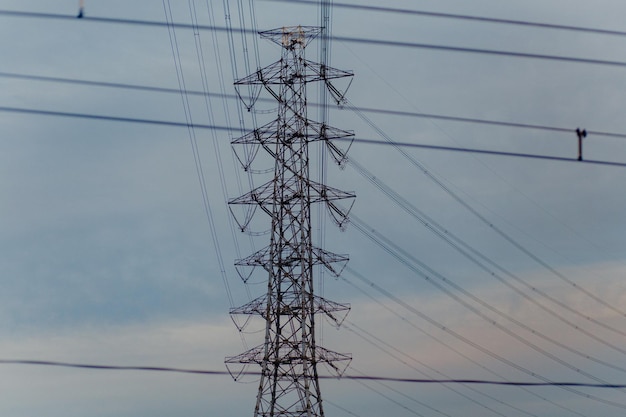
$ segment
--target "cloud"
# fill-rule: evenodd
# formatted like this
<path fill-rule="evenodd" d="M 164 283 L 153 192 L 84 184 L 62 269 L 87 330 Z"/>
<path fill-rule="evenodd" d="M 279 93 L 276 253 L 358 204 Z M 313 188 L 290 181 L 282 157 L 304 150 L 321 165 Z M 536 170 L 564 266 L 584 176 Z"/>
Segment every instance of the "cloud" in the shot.
<path fill-rule="evenodd" d="M 227 310 L 250 299 L 232 266 L 234 260 L 268 244 L 268 235 L 232 240 L 225 201 L 254 187 L 229 154 L 227 134 L 196 131 L 217 237 L 211 237 L 186 129 L 1 113 L 0 122 L 0 350 L 6 355 L 43 355 L 46 359 L 221 368 L 223 357 L 244 351 Z M 624 199 L 622 171 L 602 166 L 406 150 L 487 219 L 484 224 L 391 147 L 353 145 L 350 155 L 393 189 L 478 250 L 582 314 L 623 329 L 623 318 L 547 273 L 493 231 L 493 223 L 533 253 L 612 305 L 623 306 Z M 355 105 L 618 132 L 623 130 L 622 69 L 333 42 L 331 65 L 357 73 L 348 96 Z M 13 416 L 52 415 L 206 415 L 206 411 L 225 416 L 252 412 L 257 385 L 201 377 L 5 367 L 1 382 L 0 414 Z M 82 20 L 54 21 L 1 17 L 3 71 L 178 88 L 167 28 L 110 25 Z M 577 349 L 618 364 L 624 360 L 616 351 L 563 324 L 496 282 L 429 233 L 352 170 L 329 169 L 329 185 L 357 193 L 354 214 L 447 277 L 518 320 Z M 333 33 L 340 35 L 479 47 L 620 60 L 621 40 L 602 36 L 333 9 Z M 345 233 L 329 229 L 325 246 L 332 251 L 351 254 L 351 267 L 448 327 L 503 356 L 556 378 L 573 375 L 444 296 L 348 227 Z M 405 311 L 398 317 L 352 288 L 327 276 L 323 293 L 333 301 L 353 303 L 349 320 L 421 362 L 418 369 L 458 376 L 494 376 L 406 323 L 410 320 L 468 357 L 515 380 L 526 377 Z M 179 121 L 186 119 L 178 95 L 1 79 L 3 105 Z M 575 156 L 575 135 L 368 115 L 395 140 Z M 220 53 L 214 53 L 211 32 L 176 30 L 187 89 L 202 90 L 195 40 L 203 41 L 209 91 L 233 93 L 232 80 L 279 59 L 279 47 L 260 40 L 257 63 L 254 38 L 237 36 L 232 50 L 224 33 L 217 35 Z M 620 28 L 623 3 L 606 0 L 591 7 L 582 1 L 532 2 L 519 5 L 486 1 L 438 3 L 436 11 Z M 508 415 L 512 410 L 492 399 L 501 397 L 535 414 L 572 415 L 520 391 L 486 391 L 492 398 L 464 389 L 478 404 L 436 387 L 404 387 L 402 391 L 453 415 L 486 415 L 481 402 Z M 324 327 L 318 344 L 354 355 L 354 368 L 370 373 L 414 376 L 414 372 L 355 334 Z M 404 416 L 410 412 L 356 383 L 323 381 L 324 396 L 364 417 L 383 413 Z M 317 8 L 270 2 L 255 10 L 259 30 L 294 24 L 317 24 Z M 86 15 L 163 21 L 161 3 L 128 1 L 86 2 Z M 621 374 L 563 351 L 499 318 L 494 318 L 534 343 L 602 378 L 621 380 Z M 253 112 L 238 113 L 234 102 L 210 102 L 215 124 L 222 125 L 275 117 Z M 589 136 L 584 154 L 597 159 L 623 160 L 622 142 Z M 358 137 L 378 139 L 376 130 L 346 109 L 331 113 L 330 124 L 355 131 Z M 5 8 L 74 14 L 77 2 L 7 2 Z M 621 347 L 621 336 L 552 305 L 574 323 Z M 192 117 L 196 123 L 209 123 L 203 97 L 190 99 Z M 587 401 L 573 407 L 585 414 L 620 415 Z M 230 17 L 235 28 L 253 15 L 231 2 Z M 190 22 L 188 2 L 172 2 L 175 21 Z M 257 270 L 250 291 L 254 297 L 265 292 L 265 272 Z M 375 386 L 425 415 L 431 412 L 402 396 Z M 255 217 L 255 231 L 267 231 L 271 224 L 266 215 Z M 212 4 L 217 25 L 225 25 L 222 4 Z M 563 403 L 572 399 L 550 389 L 545 396 Z M 201 23 L 209 23 L 204 2 L 197 2 Z M 262 343 L 262 332 L 246 337 L 251 346 Z M 309 102 L 317 101 L 318 88 L 309 86 Z M 313 44 L 307 53 L 313 61 L 319 55 Z M 223 64 L 223 84 L 213 65 Z M 220 172 L 215 156 L 221 157 L 226 170 Z M 256 168 L 272 168 L 266 157 Z M 217 156 L 211 140 L 222 141 Z M 383 295 L 373 294 L 376 300 L 390 305 Z M 222 270 L 231 291 L 223 289 Z M 232 52 L 239 68 L 230 68 Z M 246 69 L 244 51 L 252 52 Z M 277 107 L 266 103 L 255 110 Z M 229 191 L 222 194 L 222 177 Z"/>
<path fill-rule="evenodd" d="M 98 409 L 99 415 L 131 414 L 139 416 L 150 415 L 164 416 L 181 409 L 192 416 L 201 415 L 209 409 L 229 415 L 252 408 L 251 401 L 240 405 L 236 400 L 247 387 L 235 384 L 228 376 L 209 377 L 156 373 L 152 372 L 102 371 L 10 365 L 4 365 L 0 385 L 3 391 L 0 412 L 5 415 L 24 416 L 36 411 L 51 416 L 81 416 Z M 138 325 L 82 327 L 63 332 L 51 331 L 25 337 L 5 338 L 0 344 L 1 358 L 35 359 L 81 363 L 125 365 L 163 366 L 197 369 L 224 370 L 223 358 L 242 348 L 229 319 L 191 322 L 171 321 Z"/>
<path fill-rule="evenodd" d="M 453 377 L 493 376 L 469 362 L 468 358 L 517 379 L 531 378 L 502 365 L 498 360 L 466 344 L 376 293 L 381 302 L 359 300 L 354 303 L 350 319 L 380 339 L 376 340 L 361 333 L 369 342 L 364 345 L 363 340 L 349 333 L 345 336 L 347 344 L 356 348 L 355 362 L 372 373 L 410 374 L 414 373 L 391 355 L 397 356 L 427 373 L 433 372 L 414 361 L 418 360 Z M 623 317 L 581 293 L 577 288 L 547 279 L 543 271 L 520 277 L 534 287 L 550 295 L 581 315 L 577 316 L 532 292 L 523 289 L 532 299 L 553 311 L 578 328 L 569 326 L 525 299 L 498 284 L 486 284 L 479 288 L 475 286 L 469 290 L 493 307 L 540 333 L 576 350 L 604 360 L 612 357 L 616 361 L 620 353 L 580 332 L 580 328 L 619 348 L 621 344 L 621 336 L 595 324 L 586 317 L 619 329 L 623 324 Z M 454 332 L 508 360 L 526 367 L 552 379 L 565 374 L 562 368 L 530 347 L 511 337 L 441 293 L 396 293 L 397 296 L 417 310 Z M 620 308 L 623 304 L 625 290 L 621 282 L 625 266 L 612 264 L 587 265 L 597 273 L 597 281 L 581 283 L 579 279 L 586 271 L 582 268 L 563 271 L 568 277 L 609 303 Z M 566 351 L 474 303 L 468 302 L 499 324 L 521 336 L 528 342 L 567 361 L 591 372 L 609 372 L 606 368 Z M 387 354 L 373 345 L 381 345 Z M 392 343 L 389 347 L 379 341 Z M 569 378 L 576 378 L 576 374 L 570 374 Z"/>

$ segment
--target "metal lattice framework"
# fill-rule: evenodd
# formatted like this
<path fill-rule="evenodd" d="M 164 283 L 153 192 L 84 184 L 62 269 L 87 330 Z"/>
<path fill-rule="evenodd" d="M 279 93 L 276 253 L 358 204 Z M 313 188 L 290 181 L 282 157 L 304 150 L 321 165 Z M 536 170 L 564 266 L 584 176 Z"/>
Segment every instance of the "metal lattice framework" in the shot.
<path fill-rule="evenodd" d="M 337 353 L 316 345 L 315 334 L 315 315 L 324 313 L 338 326 L 349 312 L 349 305 L 332 302 L 314 294 L 313 267 L 322 266 L 338 277 L 348 260 L 348 256 L 335 254 L 312 245 L 311 206 L 316 203 L 325 204 L 333 219 L 340 225 L 346 223 L 348 212 L 336 204 L 337 200 L 352 199 L 354 195 L 311 180 L 309 176 L 309 143 L 323 141 L 338 164 L 346 159 L 342 150 L 332 143 L 332 139 L 352 137 L 352 133 L 309 120 L 307 116 L 306 84 L 313 82 L 323 82 L 337 102 L 343 99 L 343 94 L 330 83 L 335 78 L 352 77 L 352 73 L 331 68 L 304 59 L 305 48 L 320 32 L 320 28 L 299 26 L 261 32 L 261 36 L 283 47 L 280 60 L 236 82 L 236 86 L 248 86 L 257 96 L 264 87 L 279 103 L 278 115 L 275 120 L 235 140 L 233 144 L 260 146 L 274 159 L 274 176 L 272 180 L 229 202 L 233 205 L 248 205 L 260 208 L 271 217 L 270 245 L 235 263 L 238 268 L 260 266 L 269 273 L 267 293 L 241 307 L 230 310 L 231 314 L 260 315 L 266 322 L 264 343 L 239 355 L 226 358 L 226 365 L 259 364 L 262 368 L 254 415 L 265 417 L 285 416 L 312 417 L 324 415 L 316 365 L 322 363 L 341 375 L 351 360 L 351 356 Z M 247 169 L 252 160 L 239 158 Z M 251 219 L 246 219 L 240 225 L 244 230 Z"/>

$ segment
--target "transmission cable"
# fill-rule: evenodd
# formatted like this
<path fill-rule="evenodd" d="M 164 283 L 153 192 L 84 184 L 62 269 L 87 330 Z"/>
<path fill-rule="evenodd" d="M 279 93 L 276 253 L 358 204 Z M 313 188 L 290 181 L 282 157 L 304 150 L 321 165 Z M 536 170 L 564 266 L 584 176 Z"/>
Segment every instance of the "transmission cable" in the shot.
<path fill-rule="evenodd" d="M 561 225 L 583 240 L 597 249 L 604 253 L 605 250 L 574 229 L 557 216 L 553 214 L 539 203 L 504 178 L 485 162 L 474 155 L 473 159 L 483 166 L 499 179 L 549 215 L 555 222 Z M 373 68 L 369 65 L 368 61 L 363 59 L 351 49 L 348 45 L 344 43 L 344 47 L 391 90 L 404 100 L 406 104 L 413 108 L 413 112 L 420 112 L 413 102 L 407 98 L 405 94 L 396 88 L 387 78 L 382 76 Z M 517 231 L 528 236 L 536 241 L 567 259 L 569 258 L 554 248 L 547 245 L 543 242 L 530 235 L 525 231 L 504 219 L 508 224 L 513 226 Z M 441 126 L 432 119 L 428 121 L 445 135 L 459 146 L 459 142 L 453 137 Z M 484 208 L 491 213 L 501 218 L 501 216 L 491 210 L 483 204 L 478 202 Z M 576 133 L 576 137 L 580 140 L 579 135 L 580 130 L 571 130 L 572 137 Z M 471 199 L 476 200 L 471 196 L 458 187 L 456 189 Z M 542 126 L 524 124 L 523 128 L 541 127 Z M 363 111 L 363 106 L 359 108 Z M 405 112 L 410 114 L 411 112 Z"/>
<path fill-rule="evenodd" d="M 622 316 L 626 317 L 626 313 L 597 296 L 574 282 L 551 266 L 537 255 L 533 253 L 512 237 L 503 230 L 488 220 L 433 174 L 421 163 L 410 155 L 401 147 L 395 147 L 393 139 L 355 107 L 348 103 L 351 109 L 364 121 L 382 137 L 386 142 L 390 144 L 409 162 L 435 184 L 488 227 L 520 251 L 564 282 L 581 292 L 598 303 Z"/>
<path fill-rule="evenodd" d="M 360 44 L 415 49 L 421 49 L 499 56 L 538 60 L 544 60 L 571 63 L 577 63 L 618 67 L 626 67 L 626 62 L 565 56 L 517 52 L 453 46 L 414 42 L 343 36 L 335 35 L 334 40 Z M 111 18 L 86 16 L 80 21 L 88 21 L 101 23 L 124 24 L 147 26 L 154 27 L 167 26 L 166 22 L 131 19 Z M 28 12 L 18 11 L 0 10 L 0 16 L 49 19 L 66 20 L 77 20 L 75 16 L 62 14 Z M 226 27 L 208 26 L 201 25 L 196 28 L 200 30 L 229 31 Z M 193 30 L 194 26 L 190 24 L 172 23 L 170 27 L 189 29 Z M 252 33 L 254 31 L 239 27 L 238 31 L 246 33 Z"/>
<path fill-rule="evenodd" d="M 225 20 L 228 44 L 232 78 L 233 82 L 239 79 L 239 72 L 236 54 L 235 51 L 235 39 L 234 37 L 235 31 L 232 26 L 230 6 L 229 0 L 222 0 L 222 2 L 225 14 Z M 240 97 L 239 94 L 236 107 L 240 129 L 243 133 L 247 132 L 244 115 L 243 104 Z M 251 170 L 247 169 L 246 170 L 248 181 L 248 185 L 250 189 L 254 189 L 254 183 Z M 247 162 L 251 159 L 246 146 L 244 146 L 244 155 Z M 244 193 L 239 174 L 237 175 L 240 193 L 240 195 Z M 253 127 L 257 128 L 257 123 L 256 117 L 253 113 L 252 117 Z M 233 149 L 234 159 L 238 159 Z M 212 10 L 208 0 L 207 1 L 207 6 Z M 213 40 L 217 45 L 217 39 Z M 223 78 L 220 82 L 224 84 Z M 214 20 L 211 20 L 211 21 L 214 26 Z M 252 242 L 250 247 L 253 247 Z M 231 137 L 231 143 L 233 138 Z"/>
<path fill-rule="evenodd" d="M 443 416 L 448 417 L 452 417 L 451 415 L 431 406 L 424 402 L 419 400 L 414 396 L 410 396 L 391 386 L 383 381 L 374 381 L 379 385 L 390 391 L 395 393 L 403 398 L 415 403 L 431 411 Z M 367 374 L 357 369 L 352 365 L 351 365 L 349 369 L 359 375 L 356 375 L 363 378 L 367 376 Z M 492 411 L 502 417 L 508 417 L 496 412 L 489 407 L 482 404 L 476 403 L 481 406 L 487 410 Z M 368 387 L 369 389 L 374 391 L 381 395 L 383 394 L 380 391 L 376 390 L 372 387 Z M 412 409 L 412 413 L 422 417 L 424 415 L 413 410 Z M 356 381 L 363 384 L 364 384 L 365 380 L 360 379 Z M 395 403 L 402 406 L 400 402 Z M 402 407 L 408 410 L 408 407 Z"/>
<path fill-rule="evenodd" d="M 344 375 L 339 379 L 352 380 L 357 380 L 384 381 L 417 384 L 468 383 L 480 385 L 495 385 L 515 387 L 523 386 L 532 387 L 560 386 L 563 387 L 581 387 L 605 389 L 626 388 L 626 383 L 622 384 L 601 384 L 574 382 L 559 381 L 547 382 L 532 382 L 522 381 L 508 382 L 474 379 L 435 380 L 429 379 L 408 378 L 365 375 L 360 376 L 356 375 Z M 230 375 L 228 371 L 182 368 L 155 366 L 124 366 L 80 363 L 23 359 L 0 359 L 0 364 L 7 365 L 24 365 L 45 366 L 97 370 L 141 371 L 164 372 L 190 374 L 203 375 L 226 376 Z M 337 380 L 338 378 L 333 375 L 320 375 L 319 379 L 330 379 Z M 247 375 L 254 375 L 259 376 L 262 372 L 246 372 Z"/>
<path fill-rule="evenodd" d="M 225 88 L 226 85 L 220 47 L 216 32 L 211 32 L 212 36 L 214 61 L 219 82 L 220 93 L 217 94 L 206 91 L 206 96 L 209 97 L 215 96 L 220 98 L 225 119 L 227 126 L 231 126 L 231 114 L 227 99 L 239 99 L 235 94 L 227 95 Z M 234 223 L 235 221 L 233 216 L 227 215 L 236 252 L 238 258 L 242 257 L 241 250 Z M 235 173 L 236 182 L 238 189 L 240 195 L 244 193 L 243 188 L 240 170 L 238 168 L 238 162 L 231 152 L 231 160 L 233 164 Z M 213 6 L 213 2 L 207 0 L 206 5 L 209 22 L 215 26 L 215 14 Z M 229 195 L 226 184 L 223 168 L 220 168 L 220 172 L 224 198 L 225 203 L 229 200 Z M 245 131 L 245 125 L 240 114 L 238 118 L 241 131 Z M 220 140 L 215 139 L 216 148 L 215 152 L 221 154 L 219 147 Z M 251 236 L 249 236 L 249 244 L 253 252 L 256 252 Z M 234 138 L 231 131 L 228 132 L 229 144 Z M 249 299 L 252 299 L 249 288 L 246 284 L 246 291 Z M 248 174 L 248 182 L 251 187 L 253 183 L 251 176 Z M 237 109 L 241 114 L 239 105 Z M 204 66 L 204 55 L 202 61 Z"/>
<path fill-rule="evenodd" d="M 215 123 L 209 92 L 209 85 L 204 53 L 199 31 L 194 31 L 194 41 L 199 70 L 201 77 L 205 107 L 209 123 L 214 125 Z M 216 134 L 216 130 L 211 130 L 213 149 L 219 175 L 221 190 L 224 198 L 224 202 L 228 202 L 228 191 L 225 176 L 225 172 L 222 160 L 222 153 L 219 146 L 220 141 Z M 241 252 L 234 223 L 232 217 L 227 215 L 228 221 L 235 250 L 238 258 L 241 258 Z M 188 0 L 189 9 L 192 23 L 197 26 L 198 24 L 198 17 L 196 9 L 195 0 Z M 253 300 L 248 286 L 245 286 L 246 294 L 249 300 Z M 221 76 L 220 60 L 216 60 L 216 64 L 218 72 Z M 234 316 L 233 320 L 241 333 L 241 324 L 240 324 Z M 227 125 L 230 125 L 230 120 L 227 116 Z M 219 50 L 215 49 L 215 55 L 218 55 Z M 243 345 L 246 350 L 247 345 Z"/>
<path fill-rule="evenodd" d="M 223 0 L 224 11 L 227 11 L 225 18 L 225 22 L 229 30 L 228 35 L 229 54 L 231 59 L 231 71 L 233 83 L 240 79 L 238 68 L 235 38 L 235 31 L 232 26 L 232 21 L 230 17 L 230 0 Z M 244 68 L 246 75 L 251 73 L 249 50 L 246 35 L 249 32 L 240 32 L 241 36 L 242 48 L 241 52 L 244 60 Z M 239 92 L 236 93 L 238 98 L 236 106 L 240 123 L 241 130 L 246 130 L 244 114 L 247 114 L 244 110 L 245 105 L 242 100 Z M 237 4 L 240 26 L 246 29 L 247 25 L 245 18 L 245 14 L 241 0 L 238 0 Z M 248 165 L 245 165 L 245 170 L 248 180 L 248 186 L 250 190 L 255 189 L 253 171 Z M 243 148 L 245 160 L 251 162 L 256 155 L 255 149 L 249 150 L 245 144 Z M 251 32 L 255 34 L 253 44 L 254 48 L 258 49 L 256 27 L 256 23 L 253 19 Z M 252 129 L 255 130 L 258 126 L 257 113 L 251 112 Z M 254 243 L 251 234 L 249 234 L 249 242 L 253 252 L 256 251 Z M 233 146 L 232 148 L 233 161 L 239 161 Z M 245 193 L 239 179 L 240 195 Z M 255 50 L 255 55 L 258 69 L 258 50 Z M 249 95 L 253 96 L 252 86 L 249 86 Z M 240 178 L 239 169 L 235 170 Z M 254 17 L 254 10 L 249 11 Z M 254 7 L 251 1 L 250 7 Z M 217 33 L 213 32 L 214 38 Z M 216 47 L 218 43 L 215 39 Z M 224 83 L 223 78 L 220 82 Z M 210 21 L 214 24 L 213 20 Z"/>
<path fill-rule="evenodd" d="M 431 378 L 427 373 L 419 369 L 381 345 L 382 344 L 388 347 L 418 363 L 422 366 L 443 377 L 443 379 L 452 379 L 443 373 L 401 351 L 357 325 L 353 323 L 344 323 L 342 327 L 358 336 L 358 337 L 375 347 L 402 364 L 414 370 L 427 378 Z M 484 393 L 472 387 L 468 384 L 462 385 L 468 389 L 491 400 L 513 409 L 529 416 L 538 417 L 537 415 L 527 412 L 490 395 Z M 446 388 L 468 400 L 497 414 L 502 415 L 488 407 L 479 401 L 472 398 L 464 394 L 458 390 L 446 384 L 441 384 Z M 437 413 L 447 415 L 436 409 L 431 409 Z"/>
<path fill-rule="evenodd" d="M 338 409 L 354 417 L 361 417 L 361 416 L 349 410 L 326 398 L 324 398 L 324 403 L 329 404 Z"/>
<path fill-rule="evenodd" d="M 373 230 L 368 230 L 368 226 L 364 225 L 361 221 L 357 220 L 352 223 L 358 230 L 397 260 L 455 301 L 504 333 L 546 357 L 577 373 L 600 383 L 608 383 L 608 382 L 562 359 L 558 356 L 541 347 L 492 319 L 480 310 L 467 302 L 442 285 L 434 281 L 433 276 L 475 302 L 481 305 L 493 313 L 528 331 L 532 334 L 561 348 L 584 358 L 625 373 L 626 369 L 583 353 L 560 342 L 534 329 L 505 313 L 465 290 L 442 275 L 433 270 L 423 263 L 389 241 L 377 232 Z"/>
<path fill-rule="evenodd" d="M 332 20 L 333 0 L 321 0 L 319 3 L 319 22 L 320 32 L 318 36 L 318 47 L 319 63 L 321 72 L 325 77 L 326 69 L 330 66 L 332 39 Z M 318 184 L 327 185 L 328 161 L 327 141 L 321 140 L 316 144 L 317 148 L 318 167 L 317 178 Z M 323 126 L 328 126 L 329 113 L 327 79 L 322 79 L 318 87 L 319 94 L 318 99 L 319 103 L 318 110 L 318 122 Z M 318 231 L 317 240 L 317 247 L 325 251 L 326 245 L 327 226 L 328 214 L 324 208 L 319 205 L 316 206 L 317 212 L 317 227 Z M 318 292 L 323 299 L 325 295 L 325 280 L 326 271 L 323 267 L 317 269 Z M 324 331 L 323 322 L 320 322 L 318 336 L 320 339 L 320 344 L 323 344 L 324 336 Z"/>
<path fill-rule="evenodd" d="M 607 382 L 577 367 L 553 354 L 503 325 L 490 318 L 484 313 L 459 297 L 442 285 L 432 280 L 435 278 L 497 315 L 507 320 L 530 333 L 567 351 L 583 358 L 605 366 L 611 369 L 626 373 L 626 368 L 614 364 L 584 353 L 534 329 L 469 292 L 434 270 L 395 244 L 375 230 L 372 229 L 354 215 L 350 216 L 353 220 L 352 224 L 363 234 L 396 259 L 441 291 L 487 322 L 513 338 L 541 354 L 566 367 L 575 372 L 602 383 Z"/>
<path fill-rule="evenodd" d="M 340 8 L 377 12 L 441 18 L 502 24 L 530 27 L 571 31 L 605 35 L 626 36 L 626 31 L 614 30 L 576 26 L 527 21 L 467 15 L 437 12 L 409 9 L 373 6 L 358 4 L 339 3 L 335 2 L 334 6 Z M 263 0 L 265 1 L 309 5 L 316 5 L 318 2 L 311 0 Z"/>
<path fill-rule="evenodd" d="M 204 171 L 201 159 L 192 118 L 191 108 L 188 97 L 184 92 L 186 88 L 183 68 L 179 49 L 178 42 L 174 28 L 168 28 L 170 43 L 178 81 L 180 89 L 183 108 L 188 126 L 188 133 L 194 159 L 194 162 L 201 191 L 205 214 L 207 219 L 219 269 L 231 309 L 235 307 L 234 301 L 227 274 L 221 250 L 221 247 L 216 228 L 207 188 Z M 173 20 L 170 0 L 163 0 L 163 5 L 166 21 Z M 239 334 L 242 344 L 247 351 L 248 347 L 243 334 L 240 331 Z"/>
<path fill-rule="evenodd" d="M 536 159 L 552 161 L 585 163 L 621 167 L 626 166 L 626 163 L 620 162 L 607 161 L 584 159 L 583 160 L 573 157 L 564 157 L 523 153 L 477 149 L 457 147 L 451 147 L 405 142 L 395 142 L 399 147 L 406 148 L 416 148 L 443 151 L 484 154 L 485 155 L 504 156 L 531 159 Z M 365 144 L 384 145 L 390 145 L 384 141 L 371 139 L 351 138 L 338 138 L 337 141 L 353 142 Z"/>
<path fill-rule="evenodd" d="M 576 129 L 527 123 L 512 122 L 428 113 L 375 108 L 358 106 L 353 107 L 362 112 L 407 117 L 432 119 L 465 123 L 490 125 L 514 128 L 537 130 L 572 134 L 576 134 Z M 128 89 L 155 92 L 180 94 L 180 89 L 134 84 L 109 82 L 71 78 L 45 76 L 30 74 L 21 74 L 10 72 L 0 72 L 0 77 L 47 82 L 52 82 L 112 88 Z M 190 95 L 215 97 L 225 99 L 240 100 L 239 96 L 232 94 L 226 94 L 222 89 L 221 93 L 208 92 L 193 90 L 185 90 L 184 93 Z M 588 137 L 599 136 L 626 139 L 626 133 L 600 131 L 591 129 L 586 129 Z M 361 143 L 384 144 L 386 142 L 365 139 L 360 139 Z M 275 103 L 274 99 L 260 97 L 256 100 L 271 103 Z M 411 143 L 397 142 L 401 146 L 422 146 Z M 311 107 L 322 107 L 322 103 L 307 103 Z M 224 82 L 222 74 L 219 81 L 222 87 Z M 344 110 L 344 105 L 338 105 L 338 110 Z M 219 54 L 215 59 L 220 60 Z M 440 147 L 433 147 L 433 149 L 440 149 Z M 227 122 L 228 126 L 232 125 Z"/>
<path fill-rule="evenodd" d="M 532 377 L 540 380 L 547 384 L 555 382 L 536 372 L 530 370 L 500 355 L 465 337 L 434 319 L 426 315 L 401 299 L 356 271 L 347 265 L 346 270 L 372 288 L 403 308 L 437 328 L 449 334 L 462 342 L 487 355 L 511 367 Z M 622 409 L 626 409 L 626 405 L 581 392 L 569 386 L 558 385 L 563 389 L 569 392 L 595 401 Z M 608 384 L 615 388 L 624 388 L 619 387 L 614 384 Z M 601 383 L 601 385 L 607 385 L 606 381 Z"/>
<path fill-rule="evenodd" d="M 403 404 L 399 401 L 394 399 L 388 395 L 373 387 L 367 384 L 366 381 L 362 380 L 363 374 L 360 375 L 361 378 L 354 378 L 355 381 L 367 389 L 377 394 L 382 397 L 386 400 L 410 413 L 419 417 L 426 417 L 426 416 L 410 408 Z"/>
<path fill-rule="evenodd" d="M 245 133 L 241 128 L 233 127 L 203 124 L 194 123 L 190 125 L 186 122 L 164 121 L 166 120 L 136 118 L 80 113 L 56 111 L 37 109 L 12 107 L 8 106 L 0 106 L 0 112 L 18 113 L 35 115 L 89 119 L 116 122 L 137 123 L 144 124 L 186 128 L 190 126 L 196 129 L 214 129 L 231 133 L 238 132 Z M 479 153 L 534 159 L 553 160 L 567 162 L 575 162 L 581 164 L 603 165 L 607 166 L 626 167 L 626 163 L 597 160 L 590 160 L 584 159 L 580 161 L 574 158 L 570 158 L 503 152 L 464 148 L 450 148 L 410 143 L 396 142 L 390 143 L 372 139 L 354 139 L 355 142 L 366 143 L 381 145 L 390 145 L 400 148 L 407 147 L 433 149 L 473 153 Z M 622 314 L 626 316 L 626 313 L 619 312 Z"/>
<path fill-rule="evenodd" d="M 504 381 L 510 381 L 504 376 L 477 361 L 453 346 L 420 327 L 408 318 L 402 315 L 387 305 L 377 297 L 373 296 L 351 281 L 342 276 L 341 280 L 364 295 L 390 313 L 395 316 L 408 325 L 422 334 L 448 349 L 460 357 L 477 366 L 492 375 Z M 520 388 L 531 395 L 556 407 L 582 417 L 586 417 L 585 415 L 555 402 L 539 394 L 524 387 Z M 367 279 L 352 269 L 347 269 L 351 274 L 366 283 L 363 279 Z M 422 312 L 422 314 L 434 321 L 436 321 Z"/>
<path fill-rule="evenodd" d="M 553 302 L 563 308 L 590 321 L 594 321 L 588 315 L 581 315 L 579 311 L 572 309 L 568 304 L 563 303 L 531 285 L 502 267 L 481 253 L 435 221 L 409 202 L 403 197 L 381 181 L 379 177 L 375 176 L 363 166 L 350 159 L 348 163 L 353 162 L 353 168 L 357 168 L 358 172 L 387 196 L 399 207 L 403 209 L 437 236 L 441 238 L 459 252 L 503 284 L 543 310 L 574 329 L 603 344 L 621 353 L 626 354 L 625 350 L 589 332 L 570 321 L 553 310 L 541 304 L 505 280 L 485 265 L 483 261 L 520 283 L 530 290 Z M 382 77 L 365 62 L 361 60 L 363 64 L 367 66 L 391 89 L 404 99 L 407 103 L 412 104 L 403 94 L 392 86 L 386 79 Z M 616 333 L 626 336 L 626 333 L 608 326 Z M 436 127 L 453 140 L 441 127 L 431 121 Z M 602 328 L 607 326 L 604 322 L 595 320 Z M 564 224 L 569 229 L 591 244 L 589 241 Z M 497 175 L 493 170 L 479 160 L 487 168 Z M 483 260 L 477 260 L 472 254 Z M 507 184 L 515 189 L 512 185 L 503 180 Z M 527 196 L 525 197 L 539 205 Z M 465 250 L 469 251 L 472 255 L 468 254 Z M 560 220 L 553 216 L 556 221 Z M 359 59 L 358 55 L 352 53 Z M 516 190 L 524 195 L 521 191 Z M 462 250 L 458 245 L 462 246 Z"/>
<path fill-rule="evenodd" d="M 546 312 L 569 326 L 595 340 L 625 355 L 626 350 L 608 342 L 573 323 L 553 310 L 538 302 L 508 282 L 501 276 L 484 264 L 481 260 L 490 265 L 533 292 L 575 315 L 605 329 L 622 336 L 626 337 L 626 332 L 620 330 L 603 322 L 586 315 L 553 297 L 544 291 L 528 283 L 520 277 L 511 272 L 474 248 L 419 209 L 382 181 L 354 159 L 350 159 L 349 164 L 364 178 L 377 188 L 397 206 L 403 210 L 431 232 L 448 244 L 454 249 L 508 288 L 512 290 Z M 358 217 L 354 216 L 359 221 Z"/>

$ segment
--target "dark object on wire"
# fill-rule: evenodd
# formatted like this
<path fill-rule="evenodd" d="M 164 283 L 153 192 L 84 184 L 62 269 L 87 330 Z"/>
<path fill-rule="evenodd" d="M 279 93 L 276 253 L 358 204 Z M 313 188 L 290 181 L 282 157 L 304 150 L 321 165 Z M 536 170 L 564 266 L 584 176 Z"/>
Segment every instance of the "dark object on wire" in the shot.
<path fill-rule="evenodd" d="M 578 137 L 578 160 L 582 162 L 582 139 L 586 137 L 587 136 L 587 132 L 584 128 L 582 131 L 580 128 L 576 128 L 576 133 Z"/>

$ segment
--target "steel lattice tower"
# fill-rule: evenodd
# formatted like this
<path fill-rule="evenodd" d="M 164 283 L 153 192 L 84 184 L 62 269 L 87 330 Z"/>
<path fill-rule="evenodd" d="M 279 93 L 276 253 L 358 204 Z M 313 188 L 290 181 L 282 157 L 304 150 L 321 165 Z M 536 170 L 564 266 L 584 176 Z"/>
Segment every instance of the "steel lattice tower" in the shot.
<path fill-rule="evenodd" d="M 316 345 L 315 334 L 315 316 L 324 313 L 339 326 L 349 309 L 349 305 L 332 302 L 314 294 L 313 267 L 321 265 L 337 276 L 348 261 L 348 256 L 334 254 L 312 245 L 311 209 L 313 204 L 325 204 L 334 220 L 340 225 L 346 221 L 348 213 L 336 204 L 337 200 L 352 199 L 354 195 L 311 180 L 309 176 L 309 146 L 312 142 L 323 141 L 336 162 L 341 163 L 345 158 L 343 153 L 331 140 L 339 138 L 352 138 L 353 134 L 307 119 L 306 85 L 312 82 L 324 82 L 337 102 L 343 100 L 343 94 L 330 83 L 333 79 L 351 77 L 353 73 L 332 68 L 304 59 L 305 47 L 321 32 L 319 28 L 297 26 L 261 32 L 261 36 L 283 47 L 280 60 L 236 82 L 235 85 L 257 88 L 257 96 L 264 87 L 278 102 L 278 115 L 275 120 L 233 141 L 233 144 L 262 147 L 274 160 L 274 172 L 273 179 L 238 198 L 232 199 L 228 204 L 260 207 L 271 219 L 271 238 L 268 246 L 235 263 L 236 267 L 261 266 L 269 273 L 267 293 L 241 307 L 230 310 L 231 314 L 260 315 L 266 322 L 264 344 L 233 357 L 226 358 L 226 365 L 241 364 L 259 364 L 262 369 L 254 413 L 255 417 L 315 417 L 324 415 L 318 379 L 317 364 L 324 363 L 340 375 L 351 361 L 350 355 L 340 354 Z M 252 160 L 241 159 L 246 169 Z M 238 223 L 245 229 L 250 219 Z"/>

